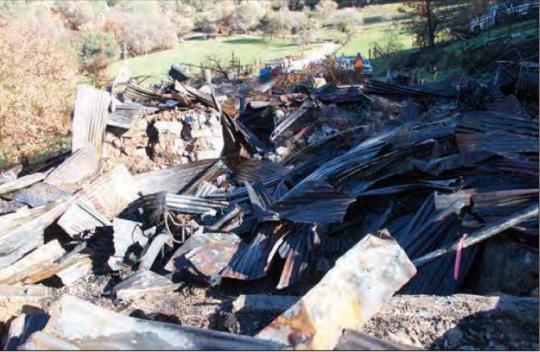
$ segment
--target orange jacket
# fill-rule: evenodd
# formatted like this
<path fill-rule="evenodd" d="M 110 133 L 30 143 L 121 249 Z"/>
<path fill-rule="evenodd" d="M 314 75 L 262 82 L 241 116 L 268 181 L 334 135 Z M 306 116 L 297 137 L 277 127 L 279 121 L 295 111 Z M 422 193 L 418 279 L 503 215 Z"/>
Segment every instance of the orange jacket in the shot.
<path fill-rule="evenodd" d="M 354 63 L 354 67 L 356 71 L 357 70 L 361 71 L 363 67 L 363 63 L 362 59 L 358 58 L 356 58 Z"/>

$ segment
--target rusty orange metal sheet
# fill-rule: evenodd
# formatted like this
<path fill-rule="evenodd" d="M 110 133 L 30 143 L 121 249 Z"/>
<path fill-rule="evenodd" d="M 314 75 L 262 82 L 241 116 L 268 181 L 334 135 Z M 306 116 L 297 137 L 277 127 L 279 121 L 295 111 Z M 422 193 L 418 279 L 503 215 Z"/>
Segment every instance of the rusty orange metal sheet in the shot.
<path fill-rule="evenodd" d="M 415 275 L 416 269 L 401 247 L 385 229 L 374 234 L 365 237 L 337 261 L 335 267 L 330 270 L 317 285 L 310 290 L 303 298 L 277 318 L 260 332 L 257 337 L 287 344 L 295 349 L 321 349 L 330 350 L 334 348 L 344 329 L 360 329 L 382 306 L 385 300 L 390 297 Z"/>

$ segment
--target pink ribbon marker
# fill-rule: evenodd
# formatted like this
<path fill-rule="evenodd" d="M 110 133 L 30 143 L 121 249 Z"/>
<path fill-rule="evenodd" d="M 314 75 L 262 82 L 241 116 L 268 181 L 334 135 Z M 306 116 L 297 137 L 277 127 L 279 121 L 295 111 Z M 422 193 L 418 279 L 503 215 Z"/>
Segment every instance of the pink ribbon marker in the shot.
<path fill-rule="evenodd" d="M 456 252 L 454 267 L 454 279 L 458 281 L 460 270 L 461 257 L 462 251 L 463 243 L 467 236 L 467 233 L 464 233 L 461 238 L 458 244 Z"/>

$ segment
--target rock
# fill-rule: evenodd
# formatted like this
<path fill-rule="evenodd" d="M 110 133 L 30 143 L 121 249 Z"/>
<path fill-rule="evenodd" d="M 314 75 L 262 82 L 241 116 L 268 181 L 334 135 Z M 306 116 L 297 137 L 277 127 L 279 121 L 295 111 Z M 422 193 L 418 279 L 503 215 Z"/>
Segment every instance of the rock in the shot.
<path fill-rule="evenodd" d="M 458 328 L 456 328 L 449 330 L 446 334 L 446 338 L 450 348 L 456 348 L 462 344 L 463 342 L 463 335 L 462 331 Z"/>

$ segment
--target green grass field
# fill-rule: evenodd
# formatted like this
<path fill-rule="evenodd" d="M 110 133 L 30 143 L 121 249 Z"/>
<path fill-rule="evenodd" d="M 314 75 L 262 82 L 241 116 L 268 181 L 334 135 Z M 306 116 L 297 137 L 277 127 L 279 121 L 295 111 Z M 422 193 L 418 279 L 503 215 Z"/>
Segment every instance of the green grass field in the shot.
<path fill-rule="evenodd" d="M 371 60 L 374 68 L 374 76 L 383 79 L 388 68 L 398 69 L 406 63 L 410 66 L 414 63 L 411 73 L 419 79 L 435 80 L 458 76 L 463 78 L 480 76 L 485 74 L 490 75 L 493 69 L 495 60 L 502 55 L 516 49 L 521 53 L 527 49 L 535 50 L 533 42 L 537 43 L 539 30 L 537 20 L 533 19 L 506 25 L 500 25 L 476 35 L 471 35 L 467 40 L 456 40 L 439 44 L 436 51 L 412 49 L 397 52 L 387 57 Z M 430 73 L 428 69 L 432 64 L 436 64 L 439 69 L 438 74 Z"/>
<path fill-rule="evenodd" d="M 355 55 L 358 51 L 363 55 L 367 56 L 370 49 L 377 43 L 384 46 L 384 42 L 388 41 L 391 33 L 396 31 L 395 38 L 401 43 L 402 49 L 410 49 L 413 45 L 413 37 L 403 29 L 401 22 L 383 22 L 374 24 L 361 26 L 351 41 L 338 51 L 337 55 Z"/>
<path fill-rule="evenodd" d="M 172 64 L 187 63 L 198 65 L 206 63 L 208 55 L 224 60 L 230 60 L 233 52 L 243 65 L 252 64 L 256 61 L 265 62 L 272 59 L 300 53 L 304 50 L 311 50 L 317 48 L 318 44 L 312 44 L 303 49 L 294 39 L 273 39 L 251 36 L 236 36 L 232 37 L 204 40 L 185 41 L 178 44 L 177 48 L 172 49 L 132 58 L 112 64 L 107 71 L 109 75 L 114 76 L 122 65 L 126 65 L 131 72 L 132 76 L 146 75 L 153 76 L 154 80 L 158 80 L 167 74 L 168 70 Z"/>

